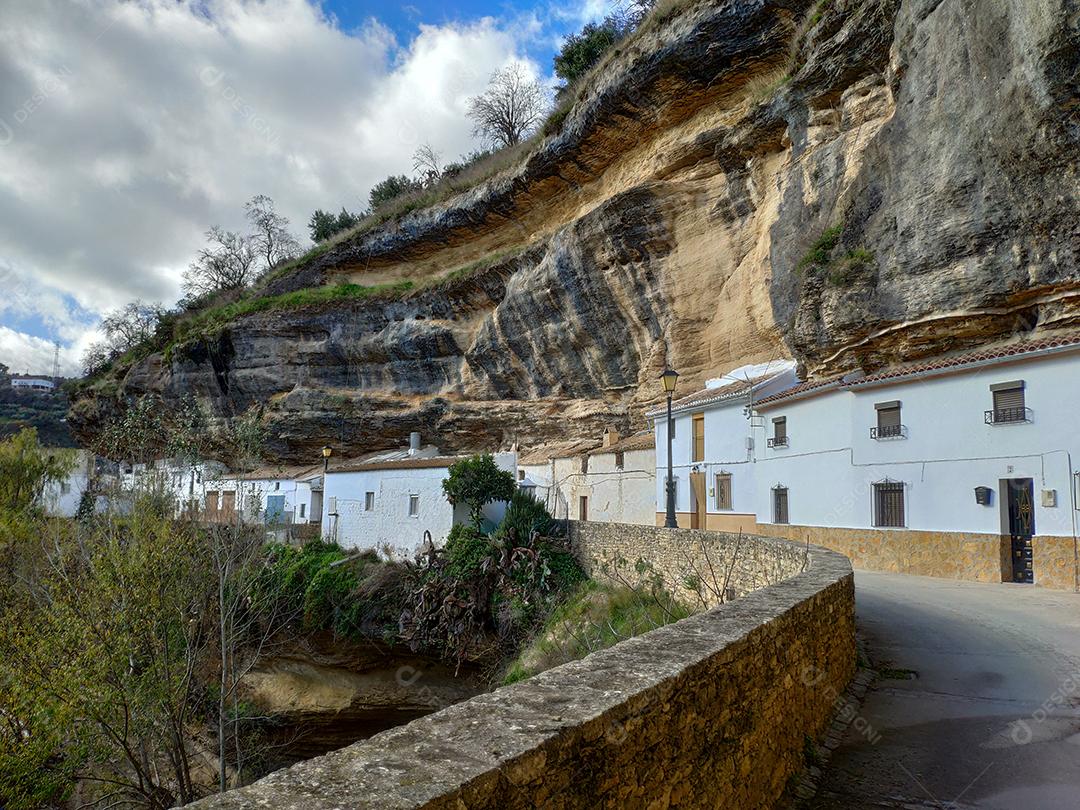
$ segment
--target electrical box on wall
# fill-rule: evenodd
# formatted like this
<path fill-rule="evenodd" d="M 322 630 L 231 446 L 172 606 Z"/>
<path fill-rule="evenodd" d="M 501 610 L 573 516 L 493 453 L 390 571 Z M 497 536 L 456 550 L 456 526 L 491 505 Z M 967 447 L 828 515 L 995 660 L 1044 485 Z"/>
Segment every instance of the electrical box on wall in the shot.
<path fill-rule="evenodd" d="M 984 486 L 980 486 L 975 488 L 976 503 L 979 505 L 990 505 L 992 498 L 992 490 L 988 487 Z"/>
<path fill-rule="evenodd" d="M 1057 507 L 1057 491 L 1054 489 L 1046 489 L 1042 491 L 1042 507 Z"/>

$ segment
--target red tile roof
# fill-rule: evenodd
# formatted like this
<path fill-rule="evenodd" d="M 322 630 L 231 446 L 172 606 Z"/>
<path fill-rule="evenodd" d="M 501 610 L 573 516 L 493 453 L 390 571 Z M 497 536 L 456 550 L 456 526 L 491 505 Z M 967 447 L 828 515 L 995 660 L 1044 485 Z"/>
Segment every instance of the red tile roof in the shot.
<path fill-rule="evenodd" d="M 672 402 L 673 413 L 691 407 L 707 405 L 736 398 L 746 393 L 751 387 L 760 385 L 773 379 L 783 372 L 775 372 L 743 380 L 736 380 L 717 387 L 702 389 Z M 666 412 L 666 405 L 647 410 L 644 416 L 651 417 L 660 415 Z"/>
<path fill-rule="evenodd" d="M 655 437 L 652 431 L 645 431 L 623 438 L 611 445 L 598 447 L 587 452 L 589 456 L 650 449 L 655 448 Z"/>
<path fill-rule="evenodd" d="M 973 366 L 1025 355 L 1042 353 L 1058 349 L 1080 349 L 1080 333 L 1069 333 L 1060 335 L 987 347 L 950 356 L 946 356 L 900 365 L 891 369 L 885 369 L 864 377 L 850 379 L 835 377 L 803 383 L 794 387 L 762 399 L 756 405 L 767 406 L 830 390 L 854 388 L 871 384 L 938 372 L 945 373 L 955 370 L 959 371 Z"/>

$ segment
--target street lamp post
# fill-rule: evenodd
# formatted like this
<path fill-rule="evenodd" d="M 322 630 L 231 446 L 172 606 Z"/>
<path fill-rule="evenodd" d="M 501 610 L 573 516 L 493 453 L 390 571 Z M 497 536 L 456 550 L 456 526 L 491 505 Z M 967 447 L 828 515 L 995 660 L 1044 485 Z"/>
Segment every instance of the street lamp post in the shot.
<path fill-rule="evenodd" d="M 668 367 L 660 377 L 667 399 L 667 452 L 666 511 L 665 528 L 678 528 L 675 507 L 675 487 L 673 475 L 673 434 L 672 397 L 679 374 Z"/>
<path fill-rule="evenodd" d="M 324 461 L 324 472 L 328 471 L 328 466 L 330 458 L 332 454 L 332 448 L 329 446 L 324 446 L 322 449 L 322 454 Z"/>

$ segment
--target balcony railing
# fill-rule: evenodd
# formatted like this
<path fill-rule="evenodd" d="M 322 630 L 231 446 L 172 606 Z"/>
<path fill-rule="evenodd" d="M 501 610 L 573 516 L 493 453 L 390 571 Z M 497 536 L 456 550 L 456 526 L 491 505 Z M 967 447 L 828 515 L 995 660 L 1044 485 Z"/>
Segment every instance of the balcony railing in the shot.
<path fill-rule="evenodd" d="M 767 446 L 770 448 L 785 447 L 789 447 L 789 441 L 787 436 L 780 436 L 778 437 L 771 437 L 767 439 Z"/>
<path fill-rule="evenodd" d="M 870 439 L 879 440 L 898 439 L 907 438 L 907 428 L 903 425 L 881 425 L 870 428 Z"/>
<path fill-rule="evenodd" d="M 988 425 L 1007 424 L 1031 422 L 1031 409 L 1024 407 L 1011 407 L 1007 408 L 1000 408 L 988 410 L 984 412 L 984 422 Z"/>

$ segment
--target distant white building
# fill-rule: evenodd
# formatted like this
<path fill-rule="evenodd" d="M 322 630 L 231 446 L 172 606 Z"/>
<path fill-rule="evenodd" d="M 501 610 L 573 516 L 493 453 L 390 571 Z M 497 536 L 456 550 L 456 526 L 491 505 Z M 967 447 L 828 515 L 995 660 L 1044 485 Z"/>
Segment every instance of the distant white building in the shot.
<path fill-rule="evenodd" d="M 675 400 L 672 404 L 674 431 L 672 439 L 672 461 L 676 515 L 680 527 L 727 531 L 754 532 L 757 521 L 757 499 L 755 479 L 756 447 L 751 418 L 755 401 L 793 386 L 798 382 L 793 361 L 778 361 L 733 370 L 723 377 L 707 382 L 706 388 Z M 666 486 L 668 459 L 666 404 L 646 413 L 655 423 L 655 487 L 651 503 L 656 504 L 653 519 L 657 525 L 663 525 L 666 517 Z"/>
<path fill-rule="evenodd" d="M 95 475 L 95 455 L 85 450 L 76 450 L 75 454 L 76 460 L 71 472 L 63 481 L 51 483 L 45 487 L 42 498 L 43 505 L 47 514 L 56 517 L 75 517 L 81 504 L 84 493 L 91 491 Z"/>
<path fill-rule="evenodd" d="M 17 376 L 11 376 L 11 387 L 15 389 L 20 389 L 38 391 L 53 391 L 56 387 L 55 380 L 45 377 Z"/>
<path fill-rule="evenodd" d="M 410 558 L 420 551 L 427 536 L 437 546 L 441 546 L 453 525 L 469 519 L 467 507 L 460 505 L 455 508 L 447 500 L 441 488 L 450 467 L 468 455 L 441 456 L 435 447 L 420 447 L 418 435 L 414 434 L 410 449 L 377 454 L 361 459 L 332 463 L 324 477 L 324 507 L 322 521 L 322 536 L 348 548 L 382 550 L 397 558 Z M 516 453 L 493 453 L 497 466 L 516 475 Z M 484 509 L 485 519 L 493 524 L 501 522 L 506 504 L 494 503 Z"/>
<path fill-rule="evenodd" d="M 242 522 L 267 524 L 272 526 L 321 523 L 322 505 L 323 464 L 312 466 L 264 467 L 242 474 L 224 473 L 204 486 L 202 518 L 208 522 L 233 522 L 238 516 Z"/>
<path fill-rule="evenodd" d="M 651 525 L 653 521 L 656 462 L 653 433 L 646 431 L 623 439 L 617 432 L 608 430 L 600 443 L 593 441 L 565 442 L 539 448 L 522 455 L 518 464 L 519 487 L 533 492 L 556 518 Z"/>

